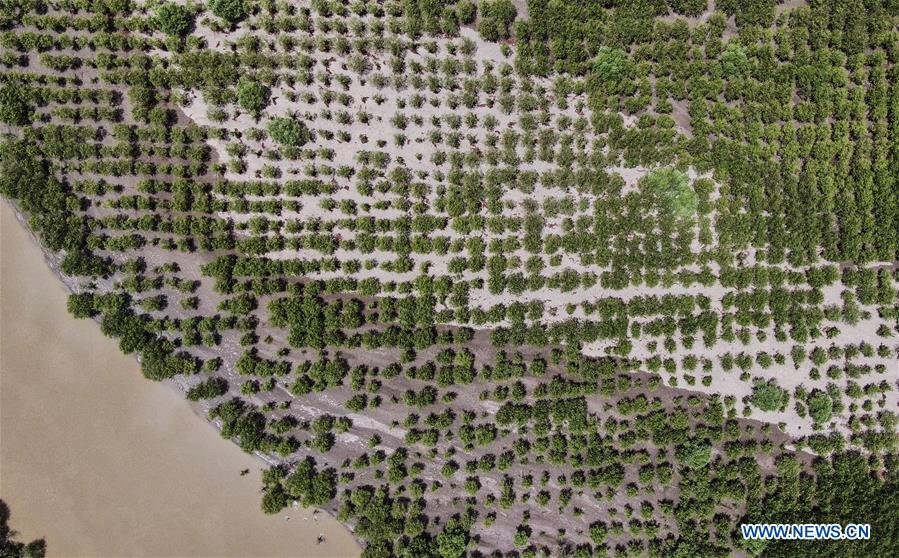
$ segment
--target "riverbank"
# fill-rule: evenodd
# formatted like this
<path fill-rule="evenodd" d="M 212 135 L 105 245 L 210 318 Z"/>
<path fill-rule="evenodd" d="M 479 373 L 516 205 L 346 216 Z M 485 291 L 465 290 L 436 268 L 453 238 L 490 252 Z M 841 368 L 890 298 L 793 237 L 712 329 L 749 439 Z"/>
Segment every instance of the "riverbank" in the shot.
<path fill-rule="evenodd" d="M 195 415 L 189 404 L 165 385 L 144 380 L 134 359 L 120 353 L 115 342 L 104 337 L 93 323 L 76 321 L 66 313 L 66 290 L 46 265 L 41 250 L 17 220 L 11 208 L 0 203 L 0 457 L 0 496 L 12 507 L 11 526 L 21 533 L 21 539 L 46 538 L 49 556 L 358 556 L 360 551 L 350 532 L 325 513 L 313 521 L 313 510 L 287 510 L 275 516 L 265 516 L 259 508 L 262 462 L 221 438 L 213 426 Z M 318 534 L 325 534 L 325 543 L 316 545 Z"/>

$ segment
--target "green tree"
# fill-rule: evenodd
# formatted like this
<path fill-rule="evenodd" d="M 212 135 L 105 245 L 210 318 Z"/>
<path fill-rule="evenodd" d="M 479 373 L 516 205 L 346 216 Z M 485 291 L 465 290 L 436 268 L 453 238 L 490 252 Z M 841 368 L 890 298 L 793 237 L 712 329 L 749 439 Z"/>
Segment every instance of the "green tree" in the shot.
<path fill-rule="evenodd" d="M 809 414 L 813 420 L 815 424 L 821 425 L 826 423 L 831 420 L 833 409 L 833 402 L 827 393 L 820 390 L 815 390 L 810 396 L 807 401 Z"/>
<path fill-rule="evenodd" d="M 96 313 L 94 306 L 94 294 L 87 292 L 89 293 L 81 293 L 71 294 L 67 301 L 67 310 L 76 318 L 86 318 L 94 316 Z"/>
<path fill-rule="evenodd" d="M 269 88 L 257 81 L 243 76 L 238 82 L 236 88 L 236 92 L 238 103 L 241 107 L 253 114 L 257 115 L 268 105 L 270 93 Z"/>
<path fill-rule="evenodd" d="M 712 445 L 707 442 L 699 440 L 690 440 L 678 447 L 676 451 L 676 456 L 679 461 L 688 467 L 698 469 L 706 466 L 711 460 Z"/>
<path fill-rule="evenodd" d="M 31 90 L 24 84 L 13 81 L 2 84 L 4 85 L 0 86 L 0 122 L 16 126 L 22 126 L 28 123 L 30 119 L 31 108 Z"/>
<path fill-rule="evenodd" d="M 474 22 L 477 14 L 477 9 L 475 4 L 470 0 L 460 0 L 456 5 L 456 12 L 458 20 L 461 24 L 470 24 Z"/>
<path fill-rule="evenodd" d="M 481 19 L 478 29 L 482 38 L 489 41 L 497 41 L 511 37 L 511 26 L 517 15 L 517 10 L 511 0 L 485 0 L 480 4 Z"/>
<path fill-rule="evenodd" d="M 446 526 L 442 532 L 436 537 L 438 555 L 444 558 L 461 558 L 464 554 L 468 543 L 469 533 L 458 521 L 450 521 Z"/>
<path fill-rule="evenodd" d="M 730 41 L 721 55 L 721 64 L 725 77 L 733 77 L 742 75 L 749 69 L 749 62 L 746 50 L 743 46 L 734 41 Z"/>
<path fill-rule="evenodd" d="M 593 71 L 603 83 L 616 83 L 621 81 L 629 75 L 630 71 L 630 62 L 626 54 L 622 49 L 603 46 L 599 50 L 593 62 Z"/>
<path fill-rule="evenodd" d="M 692 217 L 696 212 L 698 200 L 698 196 L 690 185 L 689 177 L 685 173 L 670 167 L 662 167 L 654 170 L 640 181 L 644 191 L 648 193 L 657 209 L 665 214 L 681 219 Z"/>
<path fill-rule="evenodd" d="M 188 34 L 191 30 L 193 26 L 193 13 L 188 7 L 181 5 L 167 2 L 158 6 L 152 19 L 152 23 L 156 29 L 168 35 L 173 36 L 182 37 Z"/>
<path fill-rule="evenodd" d="M 775 380 L 773 379 L 764 382 L 760 381 L 754 385 L 752 394 L 750 400 L 755 406 L 764 411 L 774 411 L 782 408 L 786 403 L 789 396 L 788 392 L 779 386 Z"/>
<path fill-rule="evenodd" d="M 267 514 L 275 514 L 288 505 L 288 498 L 283 489 L 279 486 L 274 486 L 265 490 L 261 503 L 262 510 Z"/>
<path fill-rule="evenodd" d="M 246 7 L 243 0 L 210 0 L 210 7 L 214 15 L 218 16 L 231 24 L 235 24 L 244 19 L 247 14 Z"/>
<path fill-rule="evenodd" d="M 311 139 L 311 133 L 304 124 L 292 118 L 286 117 L 279 117 L 269 121 L 267 128 L 272 138 L 279 143 L 285 145 L 298 147 L 303 145 Z"/>

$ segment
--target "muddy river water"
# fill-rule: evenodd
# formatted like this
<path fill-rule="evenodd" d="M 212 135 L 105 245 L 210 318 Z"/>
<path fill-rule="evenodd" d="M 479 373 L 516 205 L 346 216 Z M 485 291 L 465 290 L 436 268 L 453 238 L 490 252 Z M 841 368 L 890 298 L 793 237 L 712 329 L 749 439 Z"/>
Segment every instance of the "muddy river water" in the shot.
<path fill-rule="evenodd" d="M 174 388 L 144 380 L 134 359 L 119 352 L 115 342 L 104 337 L 96 324 L 68 316 L 64 288 L 47 266 L 38 247 L 16 219 L 8 203 L 0 202 L 0 441 L 0 497 L 11 507 L 11 527 L 20 533 L 18 540 L 45 537 L 49 556 L 126 557 L 237 556 L 358 557 L 360 550 L 349 532 L 326 514 L 289 508 L 274 516 L 265 516 L 259 508 L 262 463 L 221 438 L 215 428 L 196 415 Z M 315 544 L 321 533 L 326 542 Z"/>

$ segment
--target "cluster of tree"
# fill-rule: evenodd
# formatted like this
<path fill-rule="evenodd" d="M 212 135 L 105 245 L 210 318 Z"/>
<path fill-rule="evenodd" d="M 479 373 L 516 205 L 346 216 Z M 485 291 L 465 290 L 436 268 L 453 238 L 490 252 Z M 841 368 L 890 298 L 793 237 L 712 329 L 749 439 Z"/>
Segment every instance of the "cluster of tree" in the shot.
<path fill-rule="evenodd" d="M 92 253 L 87 244 L 90 233 L 90 220 L 73 210 L 81 205 L 76 197 L 72 196 L 67 187 L 50 175 L 46 158 L 40 147 L 27 140 L 9 140 L 0 145 L 0 193 L 18 202 L 23 210 L 29 214 L 31 227 L 40 237 L 47 248 L 53 251 L 66 250 L 61 266 L 64 272 L 73 275 L 99 276 L 106 274 L 110 266 L 105 259 Z"/>
<path fill-rule="evenodd" d="M 401 3 L 389 4 L 385 7 L 389 15 L 403 15 L 403 31 L 410 36 L 416 38 L 422 34 L 437 35 L 441 34 L 453 36 L 458 35 L 459 25 L 472 23 L 476 14 L 476 5 L 470 0 L 405 0 Z"/>
<path fill-rule="evenodd" d="M 362 554 L 363 558 L 386 558 L 393 556 L 450 558 L 460 558 L 465 555 L 471 537 L 470 530 L 474 519 L 469 515 L 451 518 L 438 528 L 430 523 L 430 518 L 424 514 L 425 500 L 421 496 L 421 488 L 416 489 L 412 498 L 395 494 L 387 484 L 376 487 L 367 485 L 345 490 L 340 499 L 338 520 L 355 522 L 355 534 L 366 543 Z M 427 531 L 437 531 L 436 537 Z"/>
<path fill-rule="evenodd" d="M 224 395 L 228 390 L 228 382 L 224 378 L 214 377 L 200 382 L 192 386 L 187 390 L 186 395 L 187 399 L 193 401 L 198 401 L 202 399 L 212 399 Z"/>
<path fill-rule="evenodd" d="M 99 83 L 127 91 L 137 125 L 117 123 L 97 105 L 120 103 L 115 95 L 51 73 L 22 85 L 10 77 L 0 87 L 0 120 L 27 128 L 2 148 L 2 192 L 20 201 L 50 249 L 67 251 L 62 270 L 111 275 L 111 289 L 143 296 L 102 295 L 97 284 L 68 300 L 76 317 L 99 317 L 104 333 L 117 337 L 123 351 L 140 353 L 145 376 L 157 379 L 198 372 L 201 362 L 186 352 L 201 342 L 213 346 L 232 328 L 246 351 L 226 366 L 251 377 L 240 388 L 246 396 L 284 384 L 296 398 L 337 388 L 349 411 L 419 406 L 428 417 L 409 412 L 394 423 L 408 429 L 406 443 L 426 445 L 428 457 L 395 445 L 346 459 L 361 475 L 334 469 L 348 418 L 323 415 L 300 428 L 310 434 L 302 445 L 287 434 L 300 424 L 275 400 L 259 409 L 229 394 L 229 381 L 215 376 L 190 383 L 189 400 L 224 398 L 209 414 L 245 449 L 293 457 L 317 450 L 323 467 L 310 459 L 265 473 L 263 508 L 272 514 L 295 499 L 306 505 L 329 505 L 344 481 L 341 515 L 367 543 L 365 556 L 462 556 L 482 524 L 502 523 L 524 556 L 535 555 L 527 502 L 558 505 L 560 517 L 584 518 L 582 537 L 622 555 L 704 556 L 730 553 L 735 510 L 744 502 L 779 498 L 780 480 L 764 479 L 758 452 L 783 453 L 735 420 L 734 401 L 691 396 L 670 404 L 646 392 L 661 384 L 631 370 L 711 369 L 712 360 L 674 354 L 701 335 L 708 349 L 720 337 L 750 344 L 752 330 L 801 343 L 789 354 L 797 368 L 807 359 L 834 379 L 846 377 L 850 404 L 852 437 L 810 436 L 804 443 L 823 455 L 850 443 L 866 447 L 882 481 L 881 455 L 896 450 L 895 416 L 872 410 L 889 383 L 858 384 L 858 377 L 887 370 L 851 361 L 860 354 L 873 359 L 873 345 L 804 348 L 831 321 L 857 322 L 878 304 L 881 336 L 893 335 L 895 290 L 890 269 L 845 265 L 843 306 L 823 308 L 823 288 L 841 279 L 836 265 L 808 267 L 819 256 L 856 263 L 895 260 L 895 186 L 890 159 L 892 16 L 876 1 L 866 22 L 836 1 L 799 9 L 769 30 L 774 2 L 718 2 L 745 30 L 724 44 L 725 19 L 719 13 L 694 26 L 657 20 L 668 12 L 695 15 L 706 9 L 700 1 L 530 2 L 530 19 L 516 23 L 513 2 L 420 0 L 380 3 L 314 1 L 311 9 L 218 0 L 208 6 L 230 26 L 253 14 L 249 30 L 286 30 L 273 46 L 250 33 L 229 53 L 214 52 L 199 41 L 133 37 L 156 29 L 177 38 L 189 34 L 195 9 L 163 2 L 149 21 L 117 15 L 106 0 L 78 8 L 99 16 L 28 15 L 29 30 L 77 29 L 85 40 L 17 30 L 0 38 L 6 49 L 41 52 L 39 63 L 56 72 L 97 69 Z M 232 103 L 260 117 L 276 84 L 293 101 L 325 104 L 315 117 L 347 128 L 310 130 L 295 117 L 269 120 L 266 133 L 280 145 L 254 154 L 268 160 L 264 180 L 216 181 L 201 144 L 210 138 L 230 142 L 229 153 L 240 160 L 267 138 L 265 131 L 176 126 L 174 88 L 200 91 L 214 108 Z M 332 143 L 356 140 L 354 122 L 373 126 L 371 113 L 351 114 L 355 81 L 415 90 L 399 100 L 391 125 L 409 134 L 426 123 L 420 112 L 429 94 L 454 112 L 430 122 L 435 152 L 431 174 L 385 150 L 385 140 L 344 165 Z M 472 292 L 513 293 L 625 288 L 628 284 L 710 286 L 717 281 L 731 291 L 719 302 L 703 295 L 606 297 L 565 308 L 588 317 L 544 323 L 544 302 L 508 302 L 471 308 Z M 195 248 L 217 254 L 202 272 L 215 279 L 225 317 L 200 316 L 198 300 L 178 311 L 158 289 L 182 289 L 178 279 L 124 260 L 133 253 Z M 418 33 L 453 33 L 479 11 L 482 35 L 519 41 L 517 66 L 524 72 L 590 74 L 583 82 L 559 80 L 553 93 L 504 66 L 478 75 L 471 44 L 440 44 L 417 40 Z M 843 389 L 831 383 L 826 390 L 795 391 L 796 405 L 820 427 L 841 414 Z M 628 525 L 593 521 L 590 509 L 570 508 L 576 491 L 580 500 L 627 499 Z M 770 412 L 784 410 L 791 395 L 773 381 L 759 382 L 744 402 Z M 444 502 L 443 481 L 453 490 L 458 473 L 467 475 L 465 491 L 450 504 L 465 514 L 436 522 L 432 502 Z M 562 110 L 574 92 L 590 94 L 592 118 L 552 118 L 552 96 Z M 723 368 L 783 365 L 788 355 L 721 355 Z M 620 164 L 656 167 L 632 192 L 606 167 Z M 392 55 L 393 77 L 375 76 L 366 55 L 375 51 Z M 109 183 L 70 185 L 54 177 L 56 172 L 107 175 Z M 280 249 L 315 250 L 328 257 L 299 260 L 256 257 Z M 354 364 L 379 347 L 400 360 L 380 369 Z M 488 335 L 498 352 L 466 328 L 442 325 L 450 322 L 497 326 Z M 341 218 L 281 217 L 313 203 Z M 474 108 L 482 105 L 517 116 L 508 130 Z M 721 196 L 710 179 L 690 181 L 674 162 L 715 173 Z M 588 359 L 579 353 L 585 342 L 604 341 L 612 357 Z M 288 348 L 268 335 L 260 346 L 259 325 L 289 329 Z M 356 279 L 363 269 L 418 276 L 408 280 Z M 433 252 L 449 258 L 450 278 L 427 270 Z M 649 358 L 632 358 L 635 338 L 653 337 Z M 49 50 L 92 47 L 114 47 L 91 58 Z M 543 204 L 526 199 L 512 217 L 509 190 L 535 195 Z M 495 423 L 465 407 L 497 401 Z M 586 545 L 547 552 L 585 556 L 610 550 Z M 526 511 L 518 518 L 479 512 L 496 504 Z M 677 481 L 675 503 L 652 495 L 657 480 L 664 488 Z M 736 262 L 732 252 L 756 247 L 754 265 Z M 85 114 L 98 121 L 59 125 L 53 120 Z M 333 195 L 354 183 L 364 202 Z M 342 250 L 371 254 L 367 262 L 336 256 Z M 22 6 L 4 6 L 2 21 L 15 21 Z M 249 217 L 236 223 L 213 214 L 227 211 Z M 835 500 L 829 489 L 817 493 L 826 509 Z M 315 51 L 332 53 L 340 63 L 322 63 Z M 656 509 L 674 522 L 663 526 L 652 519 Z M 564 256 L 580 259 L 580 271 L 562 264 Z M 546 172 L 527 170 L 537 161 L 552 163 Z M 202 366 L 211 373 L 224 363 L 215 358 Z M 636 125 L 624 124 L 622 110 L 636 116 Z M 887 547 L 865 547 L 873 555 L 887 555 Z M 168 48 L 164 64 L 150 49 Z M 858 478 L 867 497 L 880 493 Z M 679 536 L 656 536 L 672 525 Z M 551 368 L 552 380 L 533 380 Z M 359 484 L 386 480 L 380 489 Z M 142 178 L 135 189 L 125 175 Z"/>
<path fill-rule="evenodd" d="M 247 453 L 259 451 L 278 454 L 285 458 L 298 449 L 299 443 L 292 437 L 282 437 L 266 431 L 267 419 L 255 406 L 247 403 L 238 397 L 234 397 L 215 406 L 209 412 L 209 419 L 221 421 L 221 434 L 223 438 L 235 440 L 240 447 Z"/>
<path fill-rule="evenodd" d="M 276 466 L 269 469 L 263 475 L 264 494 L 262 500 L 262 508 L 265 513 L 273 514 L 278 512 L 289 504 L 291 500 L 296 501 L 305 507 L 313 506 L 323 507 L 331 503 L 337 494 L 336 490 L 338 482 L 337 471 L 332 468 L 325 468 L 319 469 L 313 457 L 306 457 L 298 462 L 290 469 L 280 466 Z"/>
<path fill-rule="evenodd" d="M 313 362 L 307 361 L 298 366 L 296 379 L 290 387 L 291 392 L 298 396 L 314 392 L 319 392 L 342 385 L 344 379 L 350 370 L 350 366 L 344 358 L 338 356 L 334 358 L 323 357 Z"/>
<path fill-rule="evenodd" d="M 891 556 L 899 550 L 896 531 L 899 517 L 899 480 L 894 456 L 889 456 L 885 462 L 872 465 L 868 458 L 858 452 L 837 452 L 829 457 L 816 459 L 811 474 L 804 471 L 797 458 L 784 455 L 778 462 L 778 474 L 770 480 L 763 494 L 749 500 L 743 523 L 802 523 L 812 516 L 817 523 L 842 525 L 864 523 L 870 524 L 871 534 L 869 539 L 838 541 L 797 541 L 781 540 L 755 544 L 748 549 L 754 555 L 777 557 L 831 556 L 836 557 Z"/>
<path fill-rule="evenodd" d="M 126 294 L 97 297 L 90 292 L 71 294 L 68 301 L 68 310 L 77 318 L 93 317 L 99 314 L 101 330 L 105 335 L 119 339 L 119 347 L 125 354 L 140 353 L 141 369 L 145 377 L 158 381 L 180 375 L 192 375 L 200 369 L 201 364 L 200 360 L 184 351 L 176 352 L 176 343 L 157 334 L 153 323 L 147 314 L 135 314 L 131 307 L 132 298 Z"/>
<path fill-rule="evenodd" d="M 511 0 L 482 0 L 480 3 L 480 20 L 478 26 L 478 30 L 482 38 L 489 41 L 496 41 L 509 38 L 512 32 L 512 25 L 516 18 L 517 14 L 517 10 Z"/>
<path fill-rule="evenodd" d="M 160 31 L 168 35 L 178 37 L 183 37 L 192 31 L 194 14 L 188 6 L 179 5 L 172 2 L 163 2 L 157 6 L 153 18 L 153 25 Z"/>
<path fill-rule="evenodd" d="M 539 422 L 547 422 L 551 418 L 553 423 L 559 427 L 567 426 L 567 430 L 574 432 L 582 432 L 587 426 L 588 415 L 586 400 L 582 397 L 550 400 L 546 399 L 537 399 L 532 406 L 528 403 L 506 402 L 500 407 L 496 415 L 496 422 L 503 427 L 516 422 L 519 426 L 525 426 L 532 420 Z"/>
<path fill-rule="evenodd" d="M 33 111 L 32 102 L 33 94 L 31 89 L 27 84 L 20 82 L 11 80 L 0 85 L 0 122 L 14 126 L 22 126 L 27 124 L 30 120 L 32 109 Z"/>

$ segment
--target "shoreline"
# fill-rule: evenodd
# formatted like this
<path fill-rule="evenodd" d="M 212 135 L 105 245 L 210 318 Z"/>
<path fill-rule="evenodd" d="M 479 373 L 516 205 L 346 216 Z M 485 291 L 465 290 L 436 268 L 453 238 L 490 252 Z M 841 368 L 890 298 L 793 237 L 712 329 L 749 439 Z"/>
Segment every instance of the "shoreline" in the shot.
<path fill-rule="evenodd" d="M 28 219 L 15 202 L 6 199 L 11 214 L 15 219 L 15 224 L 11 223 L 26 235 L 33 247 L 39 250 L 42 265 L 51 269 L 53 283 L 64 285 L 61 293 L 67 297 L 70 293 L 79 291 L 78 281 L 60 272 L 59 265 L 60 257 L 47 251 L 28 225 Z M 246 456 L 233 441 L 222 438 L 217 424 L 206 417 L 199 417 L 202 406 L 186 400 L 183 387 L 174 381 L 161 383 L 166 384 L 164 390 L 173 403 L 181 404 L 186 403 L 193 417 L 203 418 L 202 422 L 195 423 L 211 426 L 215 433 L 216 442 L 222 446 L 226 446 L 221 442 L 228 441 L 227 449 L 237 451 Z M 257 515 L 279 520 L 287 514 L 304 512 L 311 516 L 325 515 L 328 519 L 320 524 L 323 528 L 325 523 L 332 523 L 339 526 L 353 540 L 356 556 L 361 551 L 361 547 L 350 528 L 337 521 L 333 513 L 329 509 L 309 508 L 300 508 L 296 510 L 289 508 L 280 513 L 273 516 L 264 516 L 259 507 L 259 497 L 257 496 L 251 511 Z M 252 453 L 252 460 L 260 470 L 279 462 L 258 453 Z M 10 503 L 12 510 L 12 523 L 15 527 L 21 514 L 17 513 L 17 507 L 14 503 Z M 148 380 L 141 375 L 137 383 L 139 389 L 155 383 Z M 11 276 L 22 273 L 15 265 L 7 264 L 7 268 Z M 71 323 L 76 325 L 76 320 L 69 315 L 63 305 L 62 311 Z M 12 376 L 11 367 L 5 371 L 4 376 Z M 121 353 L 116 345 L 115 350 L 122 357 L 128 356 Z M 47 540 L 52 553 L 53 547 L 53 541 Z M 138 358 L 128 359 L 132 362 L 140 362 Z M 9 308 L 6 308 L 4 314 L 8 318 Z M 178 393 L 178 399 L 171 397 L 174 393 Z M 32 247 L 22 247 L 27 252 Z M 258 492 L 261 484 L 254 488 Z M 99 333 L 98 329 L 94 330 L 94 334 Z M 43 536 L 40 532 L 34 536 Z M 109 339 L 101 335 L 102 339 Z M 207 429 L 205 425 L 201 428 Z M 9 256 L 3 259 L 8 260 Z M 79 329 L 84 329 L 79 325 Z M 110 339 L 110 343 L 115 343 Z"/>

